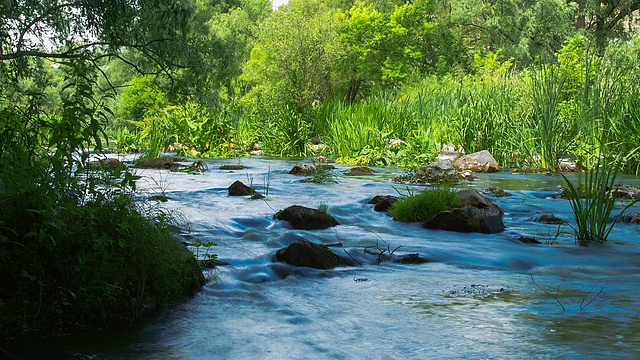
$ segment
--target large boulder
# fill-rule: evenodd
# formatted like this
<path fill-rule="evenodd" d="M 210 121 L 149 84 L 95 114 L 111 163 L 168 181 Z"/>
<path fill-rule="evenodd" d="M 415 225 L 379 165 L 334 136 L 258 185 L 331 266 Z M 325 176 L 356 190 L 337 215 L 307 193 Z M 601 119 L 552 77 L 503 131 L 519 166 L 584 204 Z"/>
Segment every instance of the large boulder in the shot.
<path fill-rule="evenodd" d="M 453 160 L 453 165 L 460 171 L 466 170 L 470 170 L 476 173 L 484 172 L 489 173 L 497 172 L 501 170 L 500 166 L 491 154 L 486 150 L 482 150 L 482 151 L 462 156 L 454 161 Z"/>
<path fill-rule="evenodd" d="M 421 168 L 416 171 L 416 178 L 419 183 L 440 182 L 438 181 L 448 180 L 455 181 L 458 177 L 454 166 L 451 160 L 442 160 L 427 165 Z"/>
<path fill-rule="evenodd" d="M 308 241 L 309 240 L 304 240 L 293 243 L 287 247 L 276 252 L 276 260 L 284 262 L 296 266 L 302 266 L 320 269 L 330 269 L 339 265 L 339 257 L 326 246 Z"/>
<path fill-rule="evenodd" d="M 459 192 L 458 197 L 460 201 L 460 206 L 454 210 L 440 212 L 425 222 L 423 223 L 423 227 L 430 229 L 438 229 L 463 232 L 474 232 L 490 234 L 502 232 L 505 227 L 502 220 L 503 216 L 503 212 L 500 208 L 474 189 L 467 189 Z"/>
<path fill-rule="evenodd" d="M 323 229 L 339 225 L 335 218 L 326 212 L 302 206 L 294 205 L 277 212 L 274 216 L 275 219 L 287 221 L 296 229 L 310 230 Z"/>

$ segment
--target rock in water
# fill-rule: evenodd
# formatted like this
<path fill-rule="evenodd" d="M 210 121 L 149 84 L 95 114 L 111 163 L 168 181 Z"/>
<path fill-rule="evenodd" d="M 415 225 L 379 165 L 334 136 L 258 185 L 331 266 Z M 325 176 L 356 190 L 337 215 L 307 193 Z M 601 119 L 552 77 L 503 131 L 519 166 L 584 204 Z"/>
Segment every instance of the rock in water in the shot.
<path fill-rule="evenodd" d="M 283 220 L 289 222 L 294 228 L 299 229 L 308 230 L 323 229 L 335 226 L 340 224 L 329 214 L 319 210 L 301 206 L 294 205 L 276 213 L 273 217 L 279 220 Z"/>
<path fill-rule="evenodd" d="M 302 266 L 320 269 L 330 269 L 339 265 L 339 257 L 328 248 L 327 246 L 311 242 L 307 240 L 302 240 L 304 241 L 296 242 L 283 249 L 279 250 L 276 254 L 276 260 L 288 263 L 295 266 Z"/>
<path fill-rule="evenodd" d="M 246 185 L 240 181 L 236 181 L 231 185 L 229 186 L 228 191 L 229 196 L 243 196 L 252 195 L 256 192 L 255 191 L 254 189 Z"/>
<path fill-rule="evenodd" d="M 466 170 L 471 170 L 472 172 L 479 173 L 484 172 L 489 173 L 498 172 L 502 169 L 500 166 L 491 154 L 486 150 L 482 150 L 482 151 L 466 155 L 456 159 L 453 163 L 454 166 L 461 171 Z"/>
<path fill-rule="evenodd" d="M 461 206 L 453 210 L 440 212 L 425 222 L 423 223 L 423 227 L 430 229 L 438 229 L 463 232 L 475 232 L 489 234 L 502 232 L 505 227 L 503 221 L 503 211 L 488 199 L 473 189 L 467 189 L 459 192 L 458 197 L 460 200 Z"/>

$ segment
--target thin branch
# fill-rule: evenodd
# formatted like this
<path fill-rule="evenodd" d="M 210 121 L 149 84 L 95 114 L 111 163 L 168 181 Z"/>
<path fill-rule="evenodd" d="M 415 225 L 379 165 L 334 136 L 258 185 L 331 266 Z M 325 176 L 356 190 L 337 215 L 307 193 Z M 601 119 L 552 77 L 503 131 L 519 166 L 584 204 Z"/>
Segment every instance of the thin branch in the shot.
<path fill-rule="evenodd" d="M 565 308 L 561 301 L 558 298 L 557 293 L 554 295 L 550 293 L 543 288 L 539 285 L 537 284 L 533 278 L 533 275 L 530 275 L 531 280 L 536 287 L 542 291 L 547 295 L 553 297 L 554 300 L 559 304 L 562 309 L 563 314 L 565 312 Z"/>
<path fill-rule="evenodd" d="M 77 6 L 81 3 L 65 3 L 52 7 L 48 9 L 41 15 L 35 18 L 29 23 L 26 24 L 24 28 L 20 33 L 16 49 L 19 52 L 22 47 L 24 40 L 25 35 L 27 34 L 34 25 L 41 21 L 47 16 L 51 15 L 55 11 L 60 10 L 66 7 L 72 7 Z"/>
<path fill-rule="evenodd" d="M 337 230 L 334 230 L 336 234 L 336 238 L 337 238 L 340 245 L 345 253 L 353 260 L 361 266 L 364 265 L 356 259 L 347 251 L 342 242 L 338 234 Z"/>
<path fill-rule="evenodd" d="M 590 305 L 594 300 L 600 296 L 604 289 L 604 287 L 600 287 L 602 288 L 585 304 L 584 303 L 587 297 L 594 289 L 600 282 L 598 281 L 593 285 L 589 291 L 582 300 L 581 304 L 580 305 L 580 311 L 581 311 Z"/>

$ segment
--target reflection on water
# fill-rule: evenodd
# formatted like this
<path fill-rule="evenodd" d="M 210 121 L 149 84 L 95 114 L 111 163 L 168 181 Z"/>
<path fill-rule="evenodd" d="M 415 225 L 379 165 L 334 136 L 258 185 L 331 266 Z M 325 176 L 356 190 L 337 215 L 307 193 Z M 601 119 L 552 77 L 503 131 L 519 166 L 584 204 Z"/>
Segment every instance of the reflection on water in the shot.
<path fill-rule="evenodd" d="M 531 218 L 548 213 L 570 222 L 572 218 L 569 202 L 550 196 L 559 192 L 560 179 L 548 175 L 480 174 L 477 181 L 463 185 L 481 188 L 500 186 L 515 196 L 493 199 L 505 212 L 506 231 L 496 235 L 468 234 L 426 230 L 417 224 L 401 224 L 375 211 L 365 202 L 375 195 L 396 195 L 393 170 L 381 169 L 381 175 L 354 178 L 337 177 L 337 184 L 322 185 L 299 182 L 300 178 L 286 173 L 298 161 L 241 159 L 246 171 L 218 171 L 224 161 L 208 161 L 209 171 L 202 176 L 144 170 L 146 178 L 166 178 L 165 191 L 170 200 L 161 206 L 182 212 L 191 223 L 193 237 L 219 244 L 214 250 L 229 265 L 206 271 L 208 282 L 199 293 L 175 307 L 125 331 L 93 332 L 57 339 L 38 339 L 39 348 L 28 345 L 35 337 L 2 343 L 2 348 L 22 358 L 63 358 L 77 352 L 109 359 L 311 359 L 398 359 L 417 358 L 475 359 L 640 358 L 640 238 L 637 225 L 617 224 L 607 244 L 585 247 L 575 245 L 570 228 L 531 222 Z M 302 238 L 329 245 L 339 243 L 345 246 L 332 248 L 342 257 L 353 257 L 365 265 L 323 271 L 273 263 L 275 251 Z M 275 211 L 294 204 L 315 207 L 325 203 L 341 225 L 321 231 L 297 231 L 272 218 Z M 375 257 L 362 251 L 383 238 L 398 254 L 417 253 L 434 261 L 416 266 L 377 262 Z M 226 189 L 233 181 L 251 179 L 260 193 L 266 179 L 270 179 L 267 201 L 226 196 Z M 533 237 L 544 243 L 553 240 L 554 246 L 524 244 L 517 240 L 521 236 Z M 158 191 L 153 180 L 139 183 L 149 192 Z"/>

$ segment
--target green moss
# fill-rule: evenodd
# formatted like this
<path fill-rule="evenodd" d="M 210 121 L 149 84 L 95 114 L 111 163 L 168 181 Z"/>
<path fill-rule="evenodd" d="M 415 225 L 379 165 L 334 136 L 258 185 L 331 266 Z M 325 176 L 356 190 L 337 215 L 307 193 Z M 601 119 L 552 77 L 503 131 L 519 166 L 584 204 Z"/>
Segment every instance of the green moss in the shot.
<path fill-rule="evenodd" d="M 412 194 L 404 196 L 396 201 L 389 210 L 389 214 L 395 219 L 402 222 L 412 222 L 425 221 L 440 212 L 456 208 L 459 204 L 459 200 L 456 193 L 447 187 L 424 190 L 417 194 Z"/>

